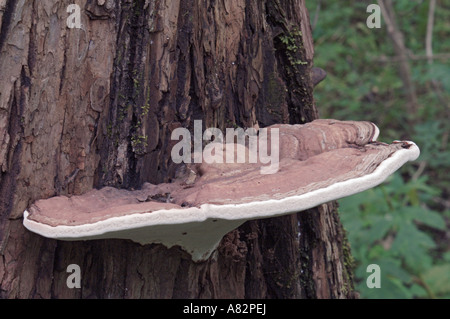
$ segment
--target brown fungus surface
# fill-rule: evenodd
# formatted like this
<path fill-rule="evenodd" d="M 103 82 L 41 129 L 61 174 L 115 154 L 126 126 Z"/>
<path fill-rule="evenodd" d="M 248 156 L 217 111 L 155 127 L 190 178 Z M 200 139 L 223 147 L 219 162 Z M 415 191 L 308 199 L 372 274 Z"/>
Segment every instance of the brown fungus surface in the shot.
<path fill-rule="evenodd" d="M 186 164 L 183 175 L 179 176 L 174 182 L 155 185 L 145 183 L 140 190 L 134 191 L 109 187 L 90 191 L 82 195 L 69 197 L 61 196 L 40 200 L 34 203 L 25 214 L 24 224 L 27 228 L 48 237 L 64 239 L 127 238 L 143 243 L 160 242 L 168 246 L 179 245 L 191 253 L 209 237 L 201 234 L 215 229 L 201 224 L 207 221 L 220 220 L 210 243 L 201 248 L 196 258 L 202 258 L 210 253 L 224 234 L 250 219 L 264 218 L 293 213 L 316 206 L 325 202 L 354 194 L 378 185 L 405 163 L 418 157 L 420 151 L 414 143 L 405 141 L 388 144 L 377 142 L 379 131 L 373 123 L 365 122 L 326 120 L 317 120 L 303 125 L 272 125 L 267 130 L 268 155 L 276 147 L 279 153 L 276 172 L 262 175 L 261 168 L 268 165 L 260 161 L 249 163 L 249 146 L 233 144 L 234 147 L 228 148 L 229 144 L 218 144 L 218 149 L 223 150 L 222 157 L 224 163 L 216 163 Z M 226 154 L 238 149 L 245 152 L 245 163 L 226 163 Z M 192 232 L 196 233 L 191 243 L 184 245 L 183 240 Z M 170 236 L 170 225 L 175 225 L 177 239 L 172 240 Z M 272 143 L 272 130 L 278 131 L 278 143 Z"/>

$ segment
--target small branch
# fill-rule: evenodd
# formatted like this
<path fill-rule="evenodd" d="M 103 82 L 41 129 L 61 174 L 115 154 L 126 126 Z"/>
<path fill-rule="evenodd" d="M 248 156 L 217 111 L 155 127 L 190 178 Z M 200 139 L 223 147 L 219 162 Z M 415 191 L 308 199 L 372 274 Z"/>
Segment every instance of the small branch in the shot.
<path fill-rule="evenodd" d="M 433 55 L 432 44 L 433 34 L 434 20 L 436 4 L 436 0 L 430 0 L 429 5 L 427 28 L 425 43 L 426 54 L 428 63 L 431 66 L 433 63 Z M 449 106 L 449 105 L 442 93 L 440 87 L 439 83 L 435 79 L 431 79 L 431 85 L 433 90 L 436 94 L 442 104 Z"/>
<path fill-rule="evenodd" d="M 421 275 L 417 276 L 415 276 L 413 277 L 413 281 L 421 286 L 425 289 L 427 293 L 429 298 L 434 299 L 436 299 L 436 296 L 429 286 L 425 281 Z"/>
<path fill-rule="evenodd" d="M 395 12 L 392 0 L 378 0 L 379 5 L 387 27 L 387 33 L 393 44 L 393 47 L 396 54 L 401 57 L 398 67 L 400 77 L 403 83 L 403 85 L 408 101 L 408 113 L 415 114 L 418 108 L 418 103 L 414 84 L 412 80 L 410 67 L 407 59 L 408 51 L 404 43 L 404 37 L 396 21 Z"/>
<path fill-rule="evenodd" d="M 317 25 L 319 13 L 321 8 L 321 0 L 319 0 L 315 11 L 313 22 L 311 28 L 313 30 L 314 30 L 316 25 Z"/>
<path fill-rule="evenodd" d="M 424 171 L 427 165 L 427 161 L 421 161 L 419 167 L 412 177 L 412 180 L 415 181 L 419 178 Z"/>
<path fill-rule="evenodd" d="M 397 32 L 397 28 L 396 28 L 394 19 L 391 15 L 392 12 L 389 12 L 387 7 L 386 7 L 384 2 L 382 0 L 378 0 L 378 2 L 387 27 L 388 34 L 390 35 L 392 40 L 397 47 L 402 47 L 403 45 L 403 40 L 401 37 L 402 35 Z"/>
<path fill-rule="evenodd" d="M 372 60 L 376 62 L 396 63 L 405 60 L 411 60 L 415 61 L 420 60 L 446 60 L 450 59 L 450 54 L 444 53 L 440 53 L 442 54 L 435 54 L 430 56 L 424 55 L 418 55 L 410 54 L 406 56 L 391 56 L 393 57 L 384 56 L 374 57 Z"/>
<path fill-rule="evenodd" d="M 436 2 L 436 0 L 430 0 L 429 5 L 428 19 L 427 23 L 426 42 L 425 40 L 426 46 L 426 54 L 428 61 L 429 65 L 433 63 L 432 55 L 433 57 L 432 45 L 433 31 L 434 21 L 434 17 Z"/>

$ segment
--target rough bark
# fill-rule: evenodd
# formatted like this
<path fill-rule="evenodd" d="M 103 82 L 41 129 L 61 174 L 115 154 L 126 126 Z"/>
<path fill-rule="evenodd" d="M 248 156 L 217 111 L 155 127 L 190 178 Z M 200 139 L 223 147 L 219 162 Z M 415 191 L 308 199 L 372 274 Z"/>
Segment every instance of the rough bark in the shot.
<path fill-rule="evenodd" d="M 42 1 L 2 0 L 0 4 L 0 88 L 0 298 L 342 298 L 353 297 L 350 256 L 334 203 L 286 217 L 248 222 L 225 237 L 216 251 L 207 262 L 193 263 L 188 255 L 176 247 L 168 249 L 160 245 L 141 245 L 122 240 L 102 240 L 86 242 L 64 242 L 47 239 L 26 231 L 22 225 L 22 212 L 35 200 L 63 194 L 80 194 L 92 188 L 107 185 L 136 189 L 144 182 L 169 182 L 178 168 L 170 161 L 171 131 L 178 126 L 192 128 L 194 119 L 202 119 L 205 125 L 221 128 L 237 126 L 265 126 L 275 123 L 304 123 L 319 117 L 313 100 L 310 73 L 314 54 L 309 22 L 303 0 L 240 0 L 234 1 L 166 0 L 78 1 L 82 9 L 82 29 L 70 29 L 66 27 L 67 7 L 72 1 Z M 68 289 L 66 266 L 77 263 L 82 269 L 82 289 Z"/>

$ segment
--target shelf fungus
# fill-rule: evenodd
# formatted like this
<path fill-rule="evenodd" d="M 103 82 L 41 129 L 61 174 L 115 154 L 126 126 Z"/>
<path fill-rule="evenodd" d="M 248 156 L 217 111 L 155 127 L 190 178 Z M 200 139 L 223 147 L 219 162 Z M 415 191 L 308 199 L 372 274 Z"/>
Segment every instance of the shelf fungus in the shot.
<path fill-rule="evenodd" d="M 247 155 L 243 163 L 221 163 L 206 161 L 200 164 L 184 164 L 184 173 L 172 182 L 155 185 L 146 183 L 138 190 L 133 191 L 108 187 L 92 190 L 82 195 L 69 197 L 61 196 L 36 201 L 24 214 L 24 224 L 26 228 L 43 236 L 63 240 L 83 240 L 113 238 L 129 239 L 142 244 L 160 243 L 168 247 L 179 246 L 190 254 L 195 262 L 207 259 L 218 245 L 224 235 L 248 220 L 266 218 L 299 212 L 327 202 L 358 193 L 378 185 L 408 161 L 414 160 L 419 156 L 420 150 L 412 141 L 395 141 L 391 144 L 376 142 L 380 130 L 371 122 L 317 120 L 303 125 L 272 125 L 266 132 L 276 129 L 278 133 L 276 143 L 269 143 L 269 152 L 277 148 L 279 159 L 277 170 L 271 174 L 262 174 L 260 168 L 265 164 L 260 161 L 250 163 Z M 249 145 L 233 144 L 240 147 L 249 150 Z M 227 156 L 228 147 L 222 156 Z"/>

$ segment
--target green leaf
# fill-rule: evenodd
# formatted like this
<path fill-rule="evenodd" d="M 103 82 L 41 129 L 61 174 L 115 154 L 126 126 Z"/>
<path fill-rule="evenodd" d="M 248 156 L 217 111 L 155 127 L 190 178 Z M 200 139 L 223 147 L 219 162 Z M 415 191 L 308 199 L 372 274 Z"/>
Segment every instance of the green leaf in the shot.
<path fill-rule="evenodd" d="M 431 264 L 431 258 L 428 254 L 428 250 L 436 246 L 435 242 L 425 233 L 417 229 L 417 227 L 410 223 L 402 224 L 391 247 L 392 251 L 404 259 L 407 265 L 413 270 L 418 273 L 424 269 L 428 268 Z"/>
<path fill-rule="evenodd" d="M 434 211 L 427 209 L 419 207 L 410 207 L 407 209 L 407 213 L 409 213 L 411 218 L 433 228 L 441 230 L 445 230 L 446 228 L 446 223 L 443 217 L 438 213 Z"/>
<path fill-rule="evenodd" d="M 413 297 L 429 297 L 428 292 L 421 286 L 417 284 L 413 284 L 409 289 Z"/>
<path fill-rule="evenodd" d="M 405 283 L 409 283 L 411 280 L 411 275 L 406 271 L 402 268 L 400 260 L 398 260 L 391 258 L 385 258 L 383 259 L 378 261 L 377 263 L 380 267 L 382 273 L 385 277 L 396 278 L 402 282 Z"/>
<path fill-rule="evenodd" d="M 426 283 L 433 293 L 437 296 L 437 295 L 450 294 L 450 264 L 446 264 L 442 265 L 438 265 L 431 268 L 426 271 L 422 277 L 422 278 Z"/>
<path fill-rule="evenodd" d="M 450 68 L 448 65 L 439 63 L 434 63 L 429 69 L 429 71 L 427 75 L 427 79 L 440 81 L 446 91 L 450 92 Z"/>
<path fill-rule="evenodd" d="M 442 255 L 442 259 L 446 262 L 450 263 L 450 251 L 447 252 Z"/>
<path fill-rule="evenodd" d="M 391 229 L 392 225 L 392 224 L 391 220 L 385 217 L 377 216 L 375 216 L 375 220 L 371 226 L 365 233 L 365 237 L 366 237 L 368 242 L 372 242 L 371 243 L 384 238 L 389 229 Z"/>
<path fill-rule="evenodd" d="M 396 278 L 384 277 L 386 278 L 382 278 L 381 284 L 381 288 L 368 288 L 365 280 L 357 285 L 357 289 L 358 289 L 360 293 L 362 298 L 379 299 L 408 299 L 412 297 L 412 293 L 405 287 L 401 281 Z"/>
<path fill-rule="evenodd" d="M 386 258 L 389 258 L 391 254 L 384 247 L 379 244 L 375 245 L 368 251 L 367 256 L 369 261 L 372 261 L 369 263 L 376 263 L 378 264 Z M 376 262 L 372 262 L 375 260 L 376 260 Z"/>
<path fill-rule="evenodd" d="M 379 256 L 379 259 L 372 259 L 357 267 L 355 274 L 360 283 L 356 286 L 362 298 L 412 298 L 412 292 L 409 292 L 406 285 L 411 283 L 411 275 L 402 268 L 400 260 L 388 257 L 385 250 L 384 256 Z M 381 288 L 368 288 L 366 282 L 367 279 L 371 274 L 366 271 L 368 264 L 377 264 L 380 268 Z"/>

